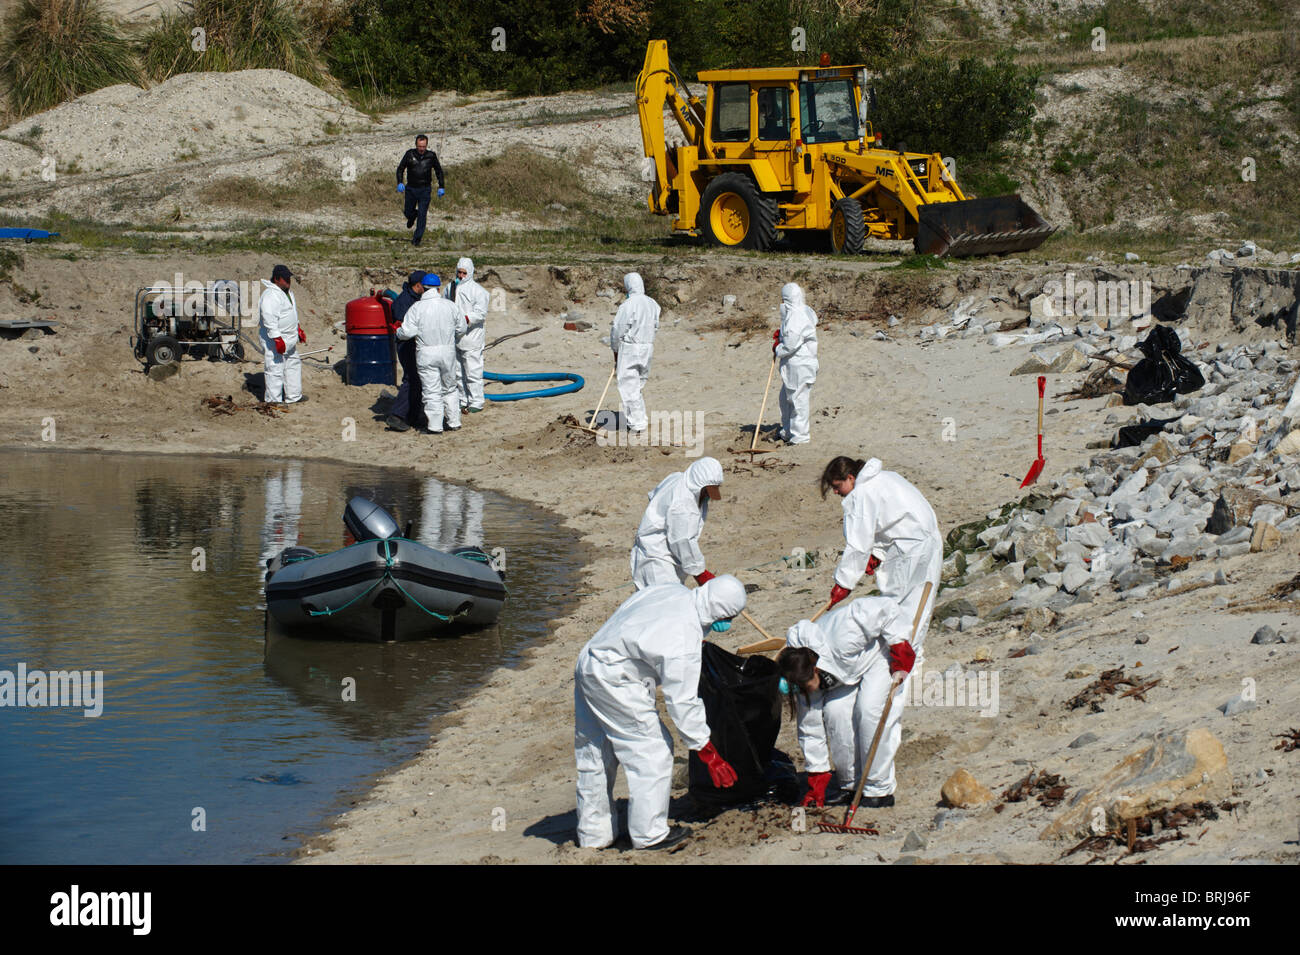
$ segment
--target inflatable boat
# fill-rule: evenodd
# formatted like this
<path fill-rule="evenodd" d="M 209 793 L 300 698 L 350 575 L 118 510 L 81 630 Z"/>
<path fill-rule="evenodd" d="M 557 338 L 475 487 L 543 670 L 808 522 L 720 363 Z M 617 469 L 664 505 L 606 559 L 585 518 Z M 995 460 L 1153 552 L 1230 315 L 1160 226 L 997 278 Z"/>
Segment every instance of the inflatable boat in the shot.
<path fill-rule="evenodd" d="M 468 546 L 445 553 L 399 535 L 398 524 L 385 510 L 364 498 L 355 496 L 349 503 L 343 521 L 356 542 L 334 552 L 320 554 L 306 547 L 288 547 L 267 562 L 266 580 L 267 632 L 309 638 L 387 642 L 417 639 L 443 632 L 489 626 L 496 621 L 506 595 L 502 575 L 493 568 L 490 557 L 481 548 Z"/>

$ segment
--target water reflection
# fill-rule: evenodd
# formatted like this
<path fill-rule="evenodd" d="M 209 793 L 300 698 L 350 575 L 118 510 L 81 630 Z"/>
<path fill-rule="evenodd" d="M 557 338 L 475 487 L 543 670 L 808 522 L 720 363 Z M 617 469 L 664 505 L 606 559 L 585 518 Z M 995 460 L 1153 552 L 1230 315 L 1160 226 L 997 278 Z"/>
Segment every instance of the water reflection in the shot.
<path fill-rule="evenodd" d="M 409 757 L 427 741 L 429 721 L 497 668 L 515 662 L 521 648 L 563 610 L 550 595 L 569 590 L 580 555 L 547 515 L 509 500 L 410 473 L 306 462 L 18 452 L 3 452 L 0 459 L 6 478 L 0 502 L 0 668 L 102 670 L 105 708 L 98 720 L 57 708 L 0 708 L 0 862 L 93 863 L 274 861 L 287 831 L 310 831 L 362 781 Z M 263 560 L 295 542 L 324 552 L 342 545 L 342 509 L 353 494 L 368 496 L 417 529 L 416 539 L 444 549 L 464 542 L 508 548 L 511 592 L 497 628 L 454 638 L 376 645 L 264 638 Z M 205 833 L 191 830 L 192 809 L 203 806 L 209 822 Z M 295 786 L 265 784 L 291 777 Z"/>

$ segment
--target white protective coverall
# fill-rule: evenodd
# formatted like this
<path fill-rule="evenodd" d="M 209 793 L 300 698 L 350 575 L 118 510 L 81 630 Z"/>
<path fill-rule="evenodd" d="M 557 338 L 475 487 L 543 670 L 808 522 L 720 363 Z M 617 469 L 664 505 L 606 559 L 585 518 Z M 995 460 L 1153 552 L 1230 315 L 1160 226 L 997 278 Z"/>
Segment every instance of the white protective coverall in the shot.
<path fill-rule="evenodd" d="M 654 300 L 644 294 L 644 285 L 639 273 L 630 273 L 624 276 L 625 289 L 628 296 L 617 312 L 612 324 L 610 336 L 611 347 L 617 358 L 617 379 L 628 430 L 635 432 L 645 430 L 648 422 L 642 391 L 648 376 L 653 350 L 654 338 L 659 325 L 660 307 Z"/>
<path fill-rule="evenodd" d="M 787 632 L 787 646 L 809 648 L 819 655 L 816 666 L 839 681 L 835 688 L 812 691 L 806 701 L 802 692 L 795 691 L 799 740 L 808 773 L 829 772 L 834 762 L 836 784 L 843 789 L 855 790 L 890 688 L 889 646 L 910 638 L 910 621 L 904 619 L 895 602 L 887 598 L 874 596 L 857 599 L 824 615 L 817 623 L 802 619 Z M 894 759 L 901 741 L 901 717 L 909 680 L 904 680 L 894 694 L 893 705 L 863 792 L 866 797 L 892 794 L 895 788 Z"/>
<path fill-rule="evenodd" d="M 302 398 L 301 376 L 302 372 L 302 360 L 297 353 L 299 324 L 295 300 L 291 292 L 286 292 L 269 280 L 262 279 L 264 290 L 259 299 L 260 340 L 264 351 L 264 401 L 268 403 L 294 403 Z M 286 350 L 283 356 L 277 352 L 273 342 L 277 337 L 283 338 Z"/>
<path fill-rule="evenodd" d="M 617 766 L 622 764 L 629 788 L 628 831 L 635 848 L 646 848 L 666 838 L 673 763 L 672 738 L 656 713 L 656 686 L 662 687 L 665 704 L 680 736 L 690 750 L 698 751 L 711 741 L 704 706 L 698 695 L 702 639 L 714 622 L 735 616 L 747 603 L 743 584 L 731 575 L 720 575 L 696 590 L 675 584 L 647 588 L 629 597 L 581 650 L 575 668 L 575 756 L 577 767 L 578 843 L 584 847 L 605 847 L 614 842 L 613 791 Z"/>
<path fill-rule="evenodd" d="M 631 553 L 630 563 L 633 582 L 637 590 L 660 584 L 681 582 L 706 570 L 706 563 L 699 546 L 699 539 L 708 510 L 708 498 L 700 500 L 702 488 L 723 483 L 723 471 L 720 462 L 711 457 L 702 457 L 690 465 L 686 471 L 669 474 L 649 495 L 649 503 L 638 527 Z"/>
<path fill-rule="evenodd" d="M 796 283 L 787 283 L 782 289 L 780 342 L 775 353 L 780 363 L 780 373 L 783 386 L 779 396 L 782 424 L 782 438 L 792 444 L 803 444 L 809 441 L 809 418 L 810 392 L 818 371 L 816 325 L 816 313 L 805 304 L 802 289 Z"/>
<path fill-rule="evenodd" d="M 469 257 L 458 259 L 457 270 L 465 269 L 467 277 L 448 286 L 449 298 L 454 286 L 454 300 L 467 320 L 457 344 L 458 362 L 456 377 L 457 394 L 460 408 L 482 409 L 484 405 L 484 370 L 485 320 L 489 308 L 490 298 L 488 291 L 474 280 L 474 264 Z"/>
<path fill-rule="evenodd" d="M 424 406 L 430 431 L 441 434 L 444 426 L 444 415 L 447 428 L 460 428 L 460 406 L 457 399 L 455 378 L 457 337 L 464 324 L 464 317 L 456 304 L 442 297 L 438 287 L 428 288 L 407 311 L 396 335 L 399 340 L 416 339 L 416 364 L 421 383 Z"/>
<path fill-rule="evenodd" d="M 943 543 L 934 511 L 919 490 L 897 473 L 883 470 L 881 460 L 870 458 L 856 476 L 854 488 L 842 501 L 846 547 L 834 576 L 835 583 L 851 591 L 864 574 L 868 560 L 874 554 L 881 562 L 874 575 L 881 595 L 895 600 L 909 628 L 917 609 L 927 580 L 933 585 L 912 645 L 919 656 L 938 589 L 943 557 Z"/>

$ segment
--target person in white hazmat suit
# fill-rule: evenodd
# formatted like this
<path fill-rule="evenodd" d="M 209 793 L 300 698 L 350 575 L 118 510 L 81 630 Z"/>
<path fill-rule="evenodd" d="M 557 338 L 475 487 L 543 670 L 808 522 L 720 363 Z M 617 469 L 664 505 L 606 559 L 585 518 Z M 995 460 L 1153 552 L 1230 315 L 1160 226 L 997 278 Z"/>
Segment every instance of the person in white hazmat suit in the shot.
<path fill-rule="evenodd" d="M 642 391 L 647 380 L 653 352 L 654 338 L 659 326 L 660 306 L 651 298 L 644 294 L 644 284 L 639 273 L 628 273 L 623 277 L 627 298 L 619 308 L 611 326 L 610 341 L 615 360 L 619 392 L 622 400 L 626 425 L 630 432 L 642 432 L 648 427 L 648 421 Z"/>
<path fill-rule="evenodd" d="M 690 465 L 686 471 L 669 474 L 649 495 L 649 502 L 637 530 L 630 558 L 632 580 L 638 590 L 659 584 L 684 582 L 689 574 L 701 585 L 714 577 L 707 569 L 698 543 L 708 511 L 709 501 L 719 499 L 723 473 L 721 464 L 713 457 L 702 457 Z"/>
<path fill-rule="evenodd" d="M 259 299 L 259 334 L 264 354 L 264 403 L 294 403 L 306 400 L 301 387 L 302 360 L 297 351 L 297 344 L 306 343 L 306 335 L 299 323 L 295 300 L 290 289 L 292 274 L 285 265 L 277 265 L 273 268 L 271 280 L 262 280 L 264 290 Z"/>
<path fill-rule="evenodd" d="M 484 373 L 485 321 L 491 300 L 488 291 L 474 280 L 474 265 L 472 259 L 463 256 L 457 261 L 456 280 L 448 286 L 446 297 L 454 301 L 461 310 L 465 319 L 465 327 L 457 342 L 458 365 L 456 375 L 458 405 L 461 410 L 476 413 L 482 411 L 484 404 Z"/>
<path fill-rule="evenodd" d="M 739 777 L 713 746 L 703 703 L 698 695 L 703 637 L 740 612 L 746 604 L 745 586 L 734 576 L 722 575 L 694 590 L 674 583 L 638 591 L 627 599 L 581 650 L 575 668 L 575 757 L 577 768 L 577 840 L 580 847 L 604 848 L 616 841 L 613 793 L 617 765 L 623 765 L 629 791 L 627 827 L 634 849 L 667 848 L 691 834 L 687 827 L 667 825 L 673 767 L 672 739 L 656 711 L 656 688 L 661 686 L 667 710 L 687 748 L 698 753 L 716 787 L 732 786 Z"/>
<path fill-rule="evenodd" d="M 425 291 L 419 300 L 408 309 L 396 333 L 398 340 L 416 339 L 416 358 L 429 432 L 437 434 L 445 429 L 455 430 L 460 427 L 460 406 L 457 399 L 455 378 L 457 339 L 464 324 L 464 317 L 457 305 L 441 296 L 437 276 L 431 273 L 425 275 Z"/>
<path fill-rule="evenodd" d="M 942 568 L 943 542 L 933 509 L 919 490 L 899 474 L 885 470 L 877 458 L 865 461 L 839 456 L 827 465 L 819 482 L 823 498 L 829 489 L 842 497 L 846 546 L 834 576 L 830 599 L 833 605 L 846 598 L 864 574 L 874 574 L 881 595 L 894 600 L 910 626 L 921 600 L 927 580 L 933 586 L 921 616 L 914 642 L 918 647 L 927 631 Z M 908 651 L 904 645 L 897 651 L 903 655 Z"/>
<path fill-rule="evenodd" d="M 774 357 L 779 361 L 782 384 L 779 399 L 782 422 L 780 437 L 790 444 L 809 443 L 810 392 L 818 371 L 816 325 L 816 313 L 804 303 L 803 291 L 797 283 L 788 283 L 782 287 L 781 326 L 774 334 Z"/>
<path fill-rule="evenodd" d="M 895 786 L 894 759 L 901 741 L 901 718 L 909 671 L 890 672 L 894 646 L 910 641 L 910 625 L 892 599 L 874 596 L 857 599 L 824 615 L 819 622 L 801 620 L 787 631 L 787 645 L 777 657 L 778 671 L 792 697 L 809 786 L 802 805 L 824 806 L 833 763 L 840 800 L 852 799 L 889 692 L 895 693 L 890 713 L 865 785 L 861 804 L 873 809 L 892 805 Z"/>

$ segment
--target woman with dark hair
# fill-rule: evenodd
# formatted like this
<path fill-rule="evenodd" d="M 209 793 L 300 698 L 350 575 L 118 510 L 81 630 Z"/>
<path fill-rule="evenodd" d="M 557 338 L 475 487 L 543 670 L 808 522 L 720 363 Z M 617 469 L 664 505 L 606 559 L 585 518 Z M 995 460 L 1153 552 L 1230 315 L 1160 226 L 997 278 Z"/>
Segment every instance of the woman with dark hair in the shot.
<path fill-rule="evenodd" d="M 874 574 L 881 595 L 895 601 L 905 620 L 912 621 L 921 605 L 926 581 L 932 583 L 932 593 L 937 594 L 943 558 L 943 543 L 934 511 L 919 490 L 896 472 L 883 470 L 882 464 L 876 457 L 863 462 L 840 455 L 829 462 L 818 482 L 823 498 L 830 489 L 842 498 L 846 547 L 834 576 L 830 599 L 832 606 L 847 597 L 864 574 Z M 911 671 L 913 650 L 919 651 L 928 627 L 934 599 L 928 599 L 921 612 L 913 639 L 893 647 L 895 670 Z"/>
<path fill-rule="evenodd" d="M 852 796 L 889 692 L 898 692 L 909 674 L 905 671 L 892 672 L 890 647 L 908 642 L 910 626 L 891 599 L 867 596 L 826 614 L 819 623 L 802 619 L 787 632 L 787 645 L 777 657 L 778 671 L 788 687 L 810 789 L 801 804 L 824 806 L 833 762 L 840 799 Z M 876 808 L 893 806 L 895 783 L 893 760 L 901 739 L 902 701 L 896 697 L 865 786 L 861 805 Z"/>

